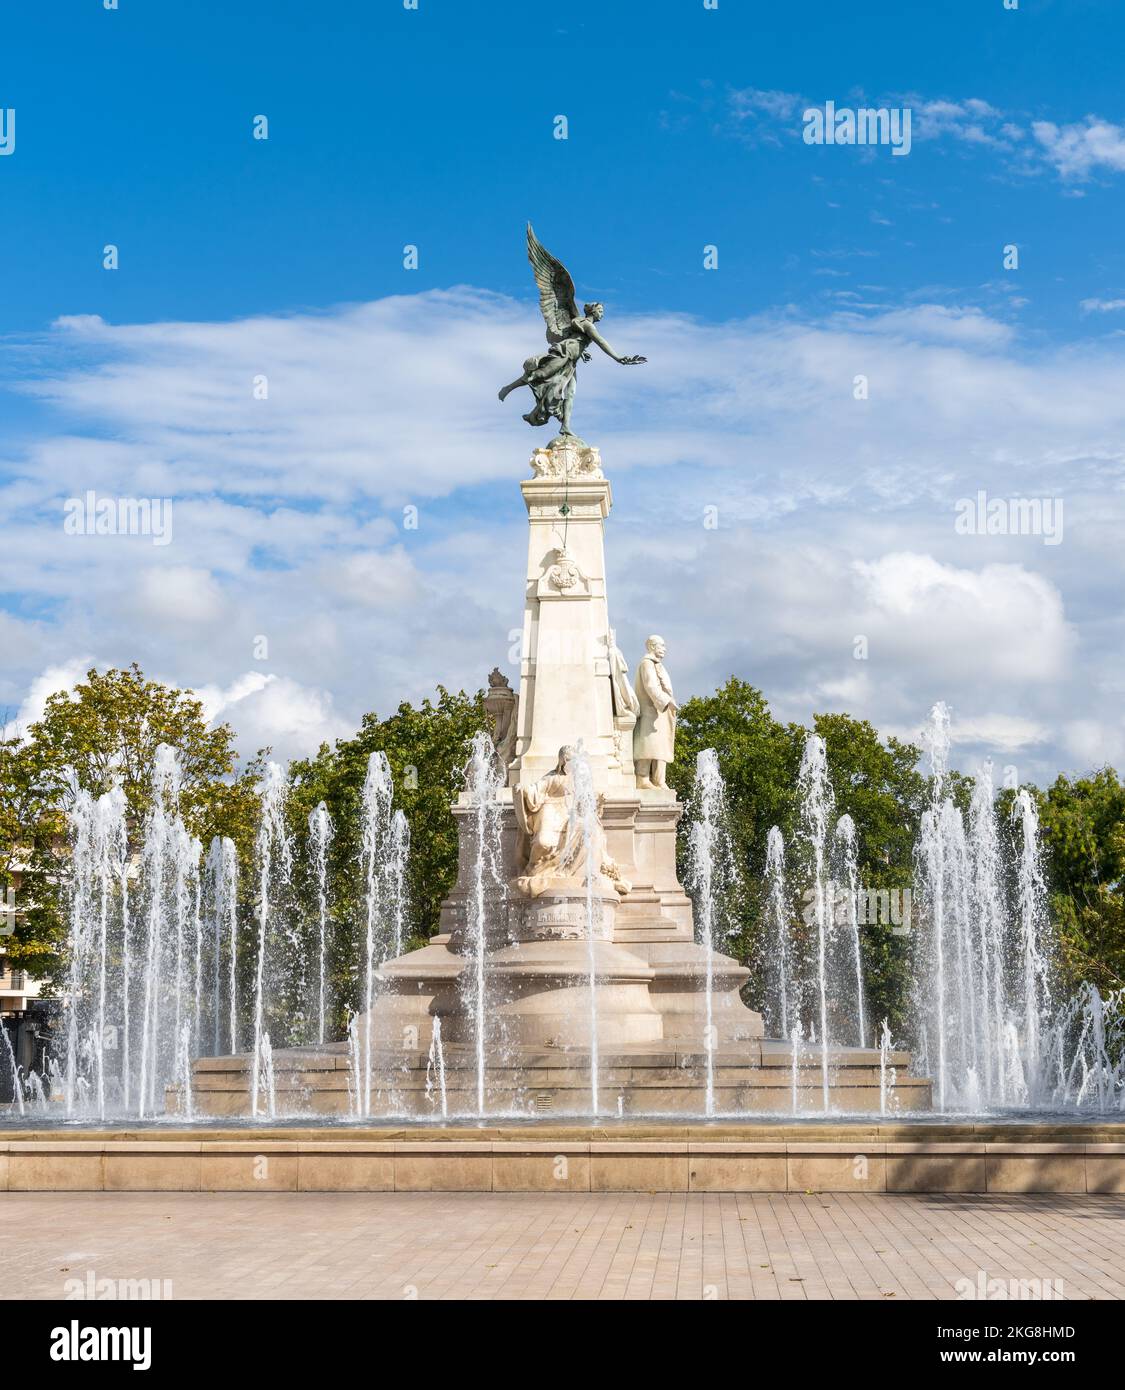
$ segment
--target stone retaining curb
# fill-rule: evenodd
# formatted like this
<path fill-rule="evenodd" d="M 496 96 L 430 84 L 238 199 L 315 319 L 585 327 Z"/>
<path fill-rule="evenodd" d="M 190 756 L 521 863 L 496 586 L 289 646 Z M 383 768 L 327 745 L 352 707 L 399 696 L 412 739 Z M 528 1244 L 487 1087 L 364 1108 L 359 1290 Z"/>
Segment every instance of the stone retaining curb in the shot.
<path fill-rule="evenodd" d="M 42 1133 L 33 1138 L 0 1139 L 0 1192 L 59 1191 L 517 1191 L 665 1191 L 758 1192 L 815 1191 L 1017 1193 L 1125 1193 L 1125 1141 L 938 1140 L 896 1141 L 857 1136 L 821 1141 L 751 1139 L 607 1140 L 582 1137 L 479 1139 L 255 1138 L 58 1138 Z"/>

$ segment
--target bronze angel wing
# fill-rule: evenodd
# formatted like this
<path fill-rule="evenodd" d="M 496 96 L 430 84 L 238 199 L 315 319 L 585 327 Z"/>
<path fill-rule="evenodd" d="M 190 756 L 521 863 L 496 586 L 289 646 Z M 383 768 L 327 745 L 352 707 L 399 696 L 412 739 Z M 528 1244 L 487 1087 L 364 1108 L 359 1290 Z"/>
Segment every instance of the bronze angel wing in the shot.
<path fill-rule="evenodd" d="M 571 321 L 578 316 L 573 280 L 563 264 L 543 247 L 536 237 L 529 222 L 527 228 L 528 255 L 539 291 L 541 310 L 547 326 L 547 339 L 552 345 L 571 334 Z"/>

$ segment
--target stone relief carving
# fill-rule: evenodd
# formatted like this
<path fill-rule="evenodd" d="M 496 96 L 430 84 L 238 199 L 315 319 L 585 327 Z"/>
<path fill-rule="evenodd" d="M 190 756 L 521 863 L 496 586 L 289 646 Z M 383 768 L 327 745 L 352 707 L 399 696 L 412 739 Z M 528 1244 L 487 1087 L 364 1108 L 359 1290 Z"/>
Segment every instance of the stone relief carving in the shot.
<path fill-rule="evenodd" d="M 547 577 L 549 583 L 552 587 L 561 591 L 572 589 L 579 584 L 582 578 L 581 572 L 566 548 L 560 550 L 555 564 L 550 567 Z"/>
<path fill-rule="evenodd" d="M 567 477 L 601 479 L 603 475 L 599 448 L 574 441 L 572 439 L 534 450 L 531 457 L 531 466 L 536 477 L 559 478 Z"/>
<path fill-rule="evenodd" d="M 540 598 L 584 598 L 590 595 L 590 585 L 588 579 L 570 551 L 564 545 L 553 551 L 553 558 L 546 566 L 538 582 L 537 593 Z"/>

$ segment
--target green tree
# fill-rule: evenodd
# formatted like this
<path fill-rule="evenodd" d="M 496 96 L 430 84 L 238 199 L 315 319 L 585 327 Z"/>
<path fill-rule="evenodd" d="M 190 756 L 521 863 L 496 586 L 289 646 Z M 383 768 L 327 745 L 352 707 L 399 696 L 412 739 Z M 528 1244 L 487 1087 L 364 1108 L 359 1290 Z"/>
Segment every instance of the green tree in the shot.
<path fill-rule="evenodd" d="M 60 916 L 60 888 L 54 870 L 55 849 L 65 838 L 65 819 L 58 804 L 57 790 L 45 773 L 34 748 L 19 738 L 0 741 L 0 897 L 5 897 L 8 889 L 17 889 L 19 914 L 13 934 L 0 937 L 0 952 L 18 966 L 37 976 L 48 973 L 57 959 Z"/>
<path fill-rule="evenodd" d="M 147 680 L 136 664 L 126 670 L 88 671 L 85 682 L 49 697 L 42 718 L 29 727 L 27 741 L 6 743 L 0 755 L 0 871 L 10 875 L 16 862 L 26 866 L 21 874 L 20 899 L 28 905 L 5 949 L 14 961 L 43 976 L 56 972 L 66 929 L 59 880 L 65 876 L 66 846 L 64 807 L 69 778 L 96 797 L 120 782 L 126 796 L 130 849 L 135 851 L 152 801 L 151 774 L 157 747 L 166 743 L 176 750 L 181 770 L 180 810 L 190 831 L 206 843 L 217 834 L 233 838 L 246 865 L 250 862 L 257 816 L 257 760 L 239 774 L 232 730 L 227 724 L 209 726 L 202 705 L 192 693 Z"/>
<path fill-rule="evenodd" d="M 1067 986 L 1086 978 L 1104 991 L 1125 987 L 1125 785 L 1113 769 L 1107 767 L 1075 780 L 1061 774 L 1046 792 L 1037 794 L 1045 850 L 1051 912 L 1059 930 L 1061 966 Z"/>
<path fill-rule="evenodd" d="M 360 920 L 362 792 L 370 753 L 385 751 L 394 780 L 394 807 L 403 811 L 410 827 L 411 849 L 409 880 L 411 946 L 421 945 L 438 930 L 441 902 L 455 883 L 457 864 L 457 831 L 451 807 L 463 784 L 463 772 L 473 735 L 487 726 L 482 694 L 452 693 L 439 685 L 436 700 L 424 699 L 418 708 L 404 701 L 386 720 L 373 713 L 365 715 L 356 736 L 322 746 L 315 757 L 291 763 L 290 813 L 295 832 L 304 836 L 309 813 L 323 800 L 335 824 L 332 860 L 334 915 L 339 923 L 355 925 Z"/>
<path fill-rule="evenodd" d="M 801 838 L 798 774 L 808 730 L 795 723 L 783 724 L 774 718 L 761 691 L 734 677 L 712 695 L 688 700 L 681 710 L 677 734 L 677 760 L 670 770 L 671 782 L 685 802 L 690 794 L 696 757 L 703 748 L 715 748 L 727 790 L 731 834 L 744 876 L 744 892 L 737 914 L 740 930 L 727 948 L 755 970 L 747 1001 L 760 1008 L 770 943 L 764 936 L 766 840 L 770 827 L 777 824 L 787 844 L 793 927 L 799 938 L 802 932 L 800 891 L 812 870 Z M 849 813 L 856 825 L 858 874 L 864 889 L 905 889 L 911 886 L 913 845 L 928 795 L 927 779 L 917 770 L 919 749 L 892 737 L 883 741 L 872 724 L 844 714 L 815 715 L 812 728 L 824 738 L 837 816 Z M 895 935 L 889 922 L 865 927 L 861 936 L 871 1022 L 889 1016 L 893 1028 L 902 1026 L 909 964 L 910 938 Z"/>
<path fill-rule="evenodd" d="M 910 890 L 913 876 L 913 849 L 929 794 L 927 780 L 917 769 L 920 749 L 890 736 L 884 741 L 871 723 L 842 714 L 816 714 L 813 729 L 825 739 L 829 776 L 834 793 L 836 816 L 850 815 L 856 827 L 858 876 L 862 889 Z M 895 934 L 893 923 L 868 923 L 860 932 L 868 1007 L 872 1023 L 889 1017 L 893 1033 L 902 1029 L 910 966 L 911 938 Z"/>
<path fill-rule="evenodd" d="M 744 851 L 743 865 L 762 868 L 765 840 L 769 828 L 776 823 L 788 837 L 793 828 L 796 805 L 794 792 L 804 733 L 797 725 L 784 725 L 775 720 L 762 693 L 746 682 L 734 677 L 712 695 L 689 699 L 680 710 L 677 726 L 676 761 L 669 767 L 669 780 L 685 803 L 690 795 L 698 753 L 709 747 L 717 751 L 733 816 L 732 829 L 737 843 Z"/>
<path fill-rule="evenodd" d="M 731 839 L 744 887 L 731 918 L 737 923 L 733 937 L 721 948 L 752 966 L 754 974 L 745 993 L 748 1004 L 759 1009 L 763 1001 L 763 958 L 762 922 L 767 896 L 764 874 L 766 839 L 771 826 L 778 825 L 789 844 L 797 821 L 796 782 L 805 732 L 796 725 L 785 725 L 775 720 L 761 691 L 734 676 L 712 695 L 692 698 L 681 707 L 677 727 L 676 761 L 669 768 L 669 781 L 685 804 L 690 798 L 698 753 L 707 748 L 715 749 L 726 787 Z M 794 923 L 799 922 L 799 908 L 795 899 L 792 905 Z M 686 837 L 680 836 L 681 859 Z M 681 861 L 681 878 L 686 867 Z"/>

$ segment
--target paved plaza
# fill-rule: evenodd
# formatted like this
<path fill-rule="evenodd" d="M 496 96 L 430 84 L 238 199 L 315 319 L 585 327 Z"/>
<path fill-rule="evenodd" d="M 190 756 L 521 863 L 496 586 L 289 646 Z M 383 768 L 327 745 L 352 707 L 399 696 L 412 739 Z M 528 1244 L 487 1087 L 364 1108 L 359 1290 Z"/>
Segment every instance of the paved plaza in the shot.
<path fill-rule="evenodd" d="M 1125 1196 L 784 1193 L 775 1194 L 167 1193 L 8 1193 L 0 1197 L 5 1236 L 0 1245 L 0 1298 L 63 1298 L 70 1280 L 148 1280 L 176 1299 L 328 1298 L 433 1299 L 946 1299 L 958 1297 L 957 1280 L 1037 1280 L 1065 1299 L 1119 1299 L 1125 1296 Z"/>

